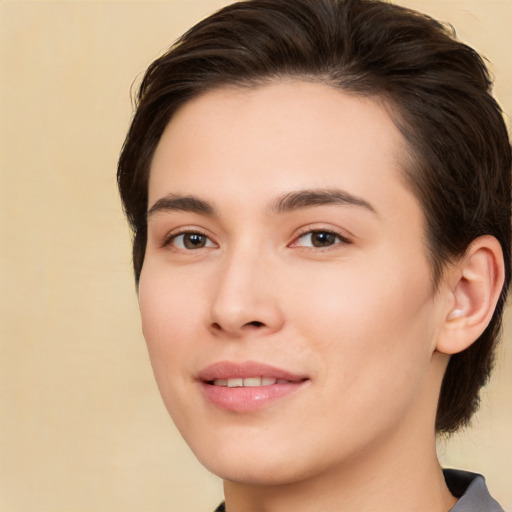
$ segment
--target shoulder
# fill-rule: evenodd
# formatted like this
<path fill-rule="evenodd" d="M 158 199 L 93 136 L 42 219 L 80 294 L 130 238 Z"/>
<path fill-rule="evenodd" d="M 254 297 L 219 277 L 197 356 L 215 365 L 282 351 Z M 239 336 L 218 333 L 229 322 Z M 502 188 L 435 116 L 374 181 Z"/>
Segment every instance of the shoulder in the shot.
<path fill-rule="evenodd" d="M 447 485 L 450 491 L 455 497 L 459 498 L 456 504 L 449 512 L 504 512 L 503 508 L 493 499 L 488 490 L 483 476 L 481 475 L 465 471 L 450 469 L 443 470 Z"/>

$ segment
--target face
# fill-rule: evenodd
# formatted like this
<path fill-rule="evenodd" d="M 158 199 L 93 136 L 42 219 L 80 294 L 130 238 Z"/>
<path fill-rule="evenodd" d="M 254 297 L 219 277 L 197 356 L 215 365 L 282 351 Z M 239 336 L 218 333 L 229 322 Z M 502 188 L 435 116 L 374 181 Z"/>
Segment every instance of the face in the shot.
<path fill-rule="evenodd" d="M 287 483 L 337 469 L 404 446 L 415 435 L 431 438 L 440 376 L 431 369 L 442 306 L 433 290 L 424 242 L 424 220 L 419 204 L 402 179 L 405 142 L 379 101 L 352 96 L 324 85 L 289 81 L 248 89 L 219 89 L 192 100 L 178 111 L 164 132 L 152 162 L 149 189 L 148 244 L 140 281 L 139 298 L 144 332 L 158 386 L 172 418 L 201 463 L 227 480 L 258 483 Z"/>

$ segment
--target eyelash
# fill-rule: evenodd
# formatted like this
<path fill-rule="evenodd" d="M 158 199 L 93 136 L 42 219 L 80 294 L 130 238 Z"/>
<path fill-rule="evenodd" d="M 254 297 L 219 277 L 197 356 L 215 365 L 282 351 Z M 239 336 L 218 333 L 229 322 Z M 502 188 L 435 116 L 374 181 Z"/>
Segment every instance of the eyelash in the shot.
<path fill-rule="evenodd" d="M 301 247 L 309 249 L 320 249 L 327 250 L 335 246 L 342 244 L 352 244 L 351 240 L 334 230 L 326 228 L 324 229 L 315 229 L 307 228 L 294 238 L 293 242 L 288 245 L 288 247 Z M 184 230 L 177 233 L 173 233 L 166 237 L 161 247 L 166 247 L 171 245 L 178 239 L 187 235 L 197 235 L 205 238 L 205 245 L 198 247 L 186 247 L 184 242 L 182 239 L 181 247 L 174 246 L 176 250 L 190 251 L 215 246 L 217 245 L 212 241 L 210 237 L 200 230 Z M 316 234 L 325 234 L 333 236 L 337 240 L 330 244 L 324 246 L 304 245 L 299 245 L 298 241 L 307 236 L 313 236 Z"/>

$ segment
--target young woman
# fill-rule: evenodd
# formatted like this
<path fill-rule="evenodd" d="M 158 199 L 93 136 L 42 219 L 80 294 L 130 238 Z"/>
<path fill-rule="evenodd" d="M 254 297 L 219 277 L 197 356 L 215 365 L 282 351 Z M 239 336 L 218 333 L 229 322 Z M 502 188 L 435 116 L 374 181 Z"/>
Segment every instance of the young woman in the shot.
<path fill-rule="evenodd" d="M 490 373 L 511 271 L 511 149 L 500 109 L 490 94 L 491 81 L 482 59 L 434 20 L 404 8 L 373 0 L 251 0 L 230 5 L 197 25 L 148 69 L 140 89 L 138 107 L 119 160 L 118 177 L 124 207 L 134 232 L 133 255 L 144 332 L 159 389 L 172 418 L 201 463 L 224 480 L 225 502 L 217 509 L 232 512 L 267 511 L 500 511 L 480 475 L 441 469 L 435 453 L 435 434 L 452 432 L 467 424 L 478 404 L 478 393 Z"/>

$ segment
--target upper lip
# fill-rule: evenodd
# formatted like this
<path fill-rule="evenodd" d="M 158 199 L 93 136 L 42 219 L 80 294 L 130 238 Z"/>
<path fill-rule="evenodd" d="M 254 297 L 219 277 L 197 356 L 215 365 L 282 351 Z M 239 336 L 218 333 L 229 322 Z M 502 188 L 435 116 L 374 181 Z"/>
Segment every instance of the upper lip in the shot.
<path fill-rule="evenodd" d="M 198 379 L 204 382 L 210 382 L 219 379 L 244 378 L 257 377 L 265 377 L 285 380 L 293 382 L 299 382 L 307 379 L 307 376 L 291 372 L 274 366 L 259 362 L 253 361 L 248 361 L 239 363 L 227 361 L 219 361 L 208 366 L 199 372 Z"/>

